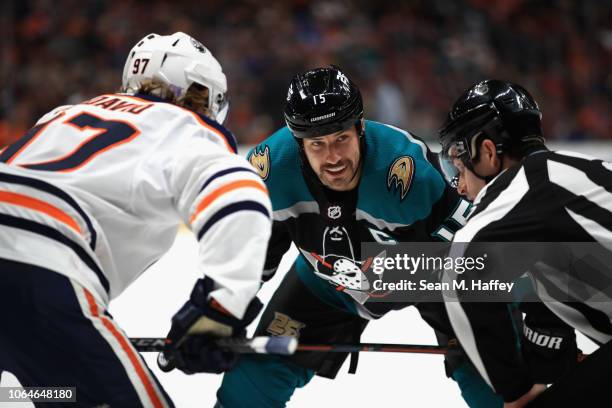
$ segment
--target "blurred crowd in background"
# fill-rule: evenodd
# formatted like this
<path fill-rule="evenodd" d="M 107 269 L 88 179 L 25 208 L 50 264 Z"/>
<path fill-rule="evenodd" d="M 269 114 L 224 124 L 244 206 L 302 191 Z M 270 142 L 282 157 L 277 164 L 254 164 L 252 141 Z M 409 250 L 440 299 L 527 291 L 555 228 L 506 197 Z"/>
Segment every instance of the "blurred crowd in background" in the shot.
<path fill-rule="evenodd" d="M 327 0 L 205 1 L 9 0 L 0 5 L 1 58 L 0 121 L 0 146 L 19 136 L 41 116 L 55 106 L 76 103 L 96 95 L 119 90 L 124 59 L 132 45 L 148 33 L 169 34 L 180 30 L 192 35 L 208 47 L 223 66 L 229 82 L 230 114 L 226 124 L 243 144 L 254 144 L 284 124 L 282 110 L 288 85 L 293 74 L 318 66 L 337 64 L 358 84 L 365 98 L 365 117 L 405 128 L 425 138 L 434 139 L 451 104 L 461 91 L 478 80 L 492 77 L 514 81 L 533 92 L 544 114 L 545 135 L 550 139 L 612 139 L 612 2 L 600 0 L 493 0 L 349 1 Z"/>

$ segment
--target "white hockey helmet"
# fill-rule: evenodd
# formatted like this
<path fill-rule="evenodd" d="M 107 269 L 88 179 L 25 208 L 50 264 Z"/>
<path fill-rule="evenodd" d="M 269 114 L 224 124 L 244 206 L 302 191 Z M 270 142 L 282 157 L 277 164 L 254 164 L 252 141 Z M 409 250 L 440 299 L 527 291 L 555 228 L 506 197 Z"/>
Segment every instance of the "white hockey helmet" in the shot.
<path fill-rule="evenodd" d="M 205 87 L 209 90 L 208 107 L 214 120 L 222 124 L 225 119 L 228 111 L 227 90 L 227 82 L 221 66 L 208 49 L 192 37 L 182 32 L 178 32 L 171 35 L 165 36 L 154 34 L 147 35 L 132 48 L 125 63 L 122 79 L 123 88 L 125 92 L 136 92 L 140 87 L 143 80 L 157 79 L 167 84 L 178 99 L 184 96 L 190 86 L 195 83 Z"/>

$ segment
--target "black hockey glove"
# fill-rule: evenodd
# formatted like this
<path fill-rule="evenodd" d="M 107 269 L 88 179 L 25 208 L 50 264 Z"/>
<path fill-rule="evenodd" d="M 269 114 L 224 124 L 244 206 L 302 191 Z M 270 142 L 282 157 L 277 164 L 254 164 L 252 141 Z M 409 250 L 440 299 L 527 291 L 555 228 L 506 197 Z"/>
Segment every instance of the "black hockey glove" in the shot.
<path fill-rule="evenodd" d="M 523 330 L 522 353 L 524 359 L 527 363 L 532 377 L 535 382 L 547 384 L 556 382 L 562 376 L 574 367 L 577 363 L 578 351 L 574 329 L 559 320 L 557 324 L 539 322 L 528 314 L 524 322 Z"/>
<path fill-rule="evenodd" d="M 187 374 L 204 372 L 213 373 L 220 373 L 230 370 L 237 362 L 237 353 L 219 348 L 214 341 L 223 337 L 241 337 L 245 335 L 247 326 L 254 320 L 263 306 L 257 297 L 251 301 L 242 319 L 237 319 L 226 312 L 213 300 L 208 300 L 208 295 L 213 289 L 213 281 L 209 279 L 200 279 L 196 284 L 189 299 L 177 313 L 173 316 L 171 328 L 167 336 L 167 343 L 163 352 L 158 355 L 158 364 L 163 371 L 168 371 L 177 368 Z"/>

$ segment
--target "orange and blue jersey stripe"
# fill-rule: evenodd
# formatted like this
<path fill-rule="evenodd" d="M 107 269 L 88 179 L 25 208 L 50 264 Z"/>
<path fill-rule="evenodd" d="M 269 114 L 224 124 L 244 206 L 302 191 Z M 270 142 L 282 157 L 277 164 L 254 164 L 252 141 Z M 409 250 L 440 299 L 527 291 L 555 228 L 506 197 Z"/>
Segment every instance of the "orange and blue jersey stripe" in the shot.
<path fill-rule="evenodd" d="M 239 189 L 248 188 L 255 189 L 260 191 L 267 195 L 268 191 L 266 187 L 260 180 L 248 179 L 239 179 L 227 183 L 216 188 L 202 198 L 199 202 L 190 218 L 190 223 L 193 223 L 199 215 L 201 213 L 212 205 L 212 203 L 224 195 Z M 223 218 L 231 214 L 242 211 L 254 211 L 262 214 L 269 218 L 271 217 L 269 210 L 261 203 L 253 200 L 240 200 L 228 204 L 218 210 L 210 216 L 196 234 L 199 241 L 211 227 Z M 206 181 L 200 190 L 201 193 L 209 184 L 213 180 L 228 174 L 244 171 L 255 173 L 247 168 L 236 167 L 218 172 Z"/>
<path fill-rule="evenodd" d="M 84 243 L 94 250 L 96 246 L 97 234 L 89 217 L 80 206 L 69 194 L 55 186 L 38 179 L 0 172 L 0 183 L 25 186 L 32 189 L 41 191 L 54 196 L 70 207 L 79 215 L 89 234 L 89 242 L 85 241 L 84 234 L 78 221 L 61 209 L 38 198 L 11 191 L 0 191 L 0 204 L 4 203 L 23 207 L 38 212 L 61 222 L 82 236 Z M 96 261 L 85 249 L 82 244 L 67 236 L 57 229 L 43 223 L 22 217 L 0 213 L 0 224 L 13 228 L 24 230 L 44 236 L 64 245 L 70 249 L 95 273 L 106 292 L 110 292 L 110 285 L 106 277 Z"/>

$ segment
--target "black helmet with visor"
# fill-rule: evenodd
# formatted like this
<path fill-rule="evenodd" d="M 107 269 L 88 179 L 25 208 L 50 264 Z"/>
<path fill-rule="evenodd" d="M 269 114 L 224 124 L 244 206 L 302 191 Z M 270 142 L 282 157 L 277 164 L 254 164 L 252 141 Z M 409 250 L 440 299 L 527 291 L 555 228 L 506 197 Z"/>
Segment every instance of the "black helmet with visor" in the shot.
<path fill-rule="evenodd" d="M 480 177 L 473 169 L 473 162 L 478 160 L 479 153 L 478 148 L 482 140 L 489 139 L 494 142 L 500 155 L 510 151 L 526 152 L 533 146 L 543 146 L 544 141 L 541 128 L 541 113 L 537 104 L 531 95 L 522 87 L 512 83 L 496 80 L 484 80 L 470 87 L 457 99 L 448 115 L 446 122 L 439 133 L 442 150 L 440 157 L 440 164 L 445 175 L 452 185 L 457 183 L 457 165 L 467 167 Z"/>

